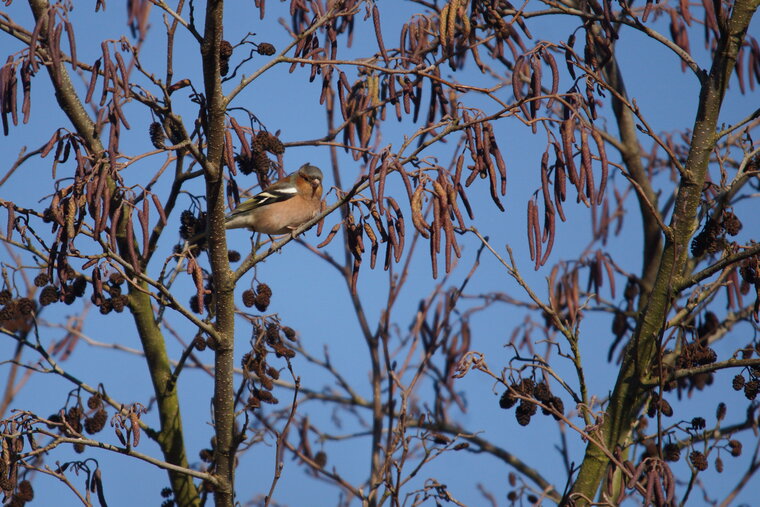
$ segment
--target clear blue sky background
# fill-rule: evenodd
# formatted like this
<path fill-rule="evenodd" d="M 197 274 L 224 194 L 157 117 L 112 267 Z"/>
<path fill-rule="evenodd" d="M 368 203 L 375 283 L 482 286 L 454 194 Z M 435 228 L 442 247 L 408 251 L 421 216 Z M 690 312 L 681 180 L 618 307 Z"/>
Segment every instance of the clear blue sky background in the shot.
<path fill-rule="evenodd" d="M 332 268 L 293 242 L 257 268 L 257 277 L 271 286 L 275 294 L 269 311 L 278 313 L 284 323 L 298 330 L 307 349 L 316 356 L 329 349 L 333 364 L 361 394 L 369 398 L 368 357 L 345 287 Z M 567 205 L 569 223 L 558 224 L 556 245 L 547 267 L 534 273 L 525 242 L 525 210 L 527 201 L 540 184 L 538 167 L 545 140 L 511 118 L 494 123 L 508 168 L 510 181 L 503 214 L 489 200 L 487 182 L 475 182 L 470 195 L 475 209 L 475 225 L 504 256 L 506 243 L 513 247 L 521 273 L 540 294 L 545 294 L 545 279 L 554 261 L 576 258 L 589 242 L 589 213 L 583 206 Z M 681 72 L 675 56 L 630 29 L 623 29 L 617 50 L 630 93 L 657 132 L 691 127 L 698 96 L 697 78 Z M 538 415 L 527 429 L 517 425 L 513 412 L 500 410 L 497 401 L 502 391 L 483 375 L 473 371 L 454 385 L 467 401 L 467 412 L 456 416 L 462 425 L 516 454 L 562 490 L 566 479 L 561 459 L 554 447 L 559 441 L 556 423 Z M 271 70 L 239 96 L 235 105 L 248 107 L 272 131 L 280 130 L 285 142 L 321 137 L 326 130 L 326 121 L 317 103 L 321 82 L 308 83 L 308 69 L 297 68 L 292 75 L 284 65 Z M 83 346 L 62 366 L 92 386 L 102 381 L 112 398 L 149 405 L 152 390 L 144 362 L 136 355 Z M 475 484 L 481 483 L 505 506 L 509 468 L 491 457 L 463 452 L 445 454 L 424 469 L 413 483 L 418 488 L 428 476 L 448 485 L 453 496 L 467 505 L 486 505 Z M 166 475 L 149 465 L 90 449 L 85 455 L 100 461 L 109 505 L 158 505 Z M 31 149 L 44 143 L 59 125 L 66 124 L 58 112 L 45 74 L 33 82 L 32 122 L 13 129 L 11 136 L 0 138 L 0 150 L 8 167 L 23 144 Z M 190 459 L 197 462 L 198 450 L 209 446 L 211 377 L 198 370 L 186 370 L 179 384 Z M 524 312 L 502 304 L 472 317 L 473 349 L 484 353 L 491 369 L 500 372 L 512 356 L 504 346 L 512 330 L 524 320 Z M 100 56 L 100 40 L 129 36 L 120 2 L 109 2 L 107 12 L 95 14 L 91 4 L 78 3 L 75 13 L 78 57 L 90 63 Z M 287 5 L 269 0 L 266 21 L 260 21 L 250 2 L 229 3 L 224 37 L 234 43 L 253 30 L 256 42 L 271 42 L 280 50 L 288 40 L 276 18 L 288 18 Z M 617 371 L 605 361 L 611 338 L 608 319 L 588 314 L 582 327 L 581 345 L 591 392 L 603 398 L 612 387 Z M 337 490 L 321 481 L 303 476 L 289 456 L 274 499 L 291 506 L 337 504 Z M 274 463 L 272 440 L 270 436 L 240 458 L 238 492 L 241 503 L 268 490 Z M 0 190 L 0 196 L 32 207 L 49 191 L 50 159 L 27 162 Z M 13 405 L 46 416 L 63 404 L 72 385 L 51 376 L 33 375 Z M 704 416 L 713 425 L 715 404 L 722 399 L 730 406 L 727 422 L 743 421 L 746 399 L 729 389 L 731 373 L 716 374 L 717 388 L 676 410 L 678 417 Z M 419 251 L 393 320 L 405 335 L 419 303 L 438 282 L 431 280 L 426 245 Z M 368 438 L 351 443 L 326 443 L 329 465 L 357 485 L 369 472 Z M 96 341 L 140 348 L 128 314 L 100 316 L 95 308 L 89 312 L 84 332 Z M 521 300 L 526 296 L 493 257 L 485 253 L 481 266 L 465 290 L 469 296 L 502 291 Z M 628 271 L 639 272 L 640 249 L 635 202 L 628 201 L 625 237 L 610 239 L 609 252 Z M 381 270 L 370 271 L 366 262 L 359 277 L 360 293 L 373 329 L 386 299 L 389 276 Z M 733 459 L 723 452 L 726 469 L 722 477 L 711 470 L 699 476 L 718 499 L 727 492 L 745 469 L 751 449 L 746 447 L 743 458 Z M 124 107 L 133 130 L 122 134 L 122 151 L 135 155 L 148 149 L 147 126 L 150 121 L 138 104 Z M 164 76 L 163 24 L 155 8 L 141 58 L 143 65 Z M 199 90 L 202 83 L 197 45 L 179 30 L 175 76 L 190 78 Z M 397 45 L 399 24 L 421 8 L 411 3 L 380 1 L 386 45 Z M 287 172 L 308 161 L 325 169 L 327 187 L 333 184 L 327 148 L 289 148 L 284 157 Z M 35 479 L 36 505 L 77 505 L 75 500 L 57 480 L 40 476 Z M 535 40 L 566 41 L 576 20 L 553 17 L 529 22 Z M 739 120 L 758 105 L 758 92 L 740 96 L 734 80 L 722 116 L 728 124 Z M 298 409 L 336 435 L 358 430 L 356 422 L 344 417 L 342 429 L 335 427 L 331 411 L 311 401 Z M 356 21 L 354 48 L 339 55 L 344 58 L 376 52 L 371 22 L 363 22 L 361 14 Z M 462 237 L 463 256 L 444 287 L 459 286 L 473 263 L 478 243 Z M 159 156 L 136 163 L 123 172 L 127 183 L 144 183 L 164 160 Z M 293 363 L 304 386 L 317 389 L 331 379 L 299 357 Z M 398 146 L 416 127 L 388 120 L 380 146 Z M 751 338 L 748 326 L 740 326 L 717 350 L 722 359 Z M 344 187 L 354 182 L 363 167 L 341 151 L 340 166 Z M 184 89 L 173 97 L 188 126 L 197 111 Z M 27 6 L 18 1 L 5 9 L 15 21 L 32 28 Z M 59 305 L 44 311 L 41 319 L 58 323 L 78 308 Z M 455 142 L 435 146 L 425 153 L 448 165 Z M 250 238 L 245 231 L 228 233 L 230 247 L 246 253 Z M 708 64 L 699 29 L 691 34 L 696 59 L 703 67 Z M 245 353 L 251 327 L 238 321 L 237 357 Z M 581 462 L 584 445 L 570 430 L 566 435 L 575 463 Z M 49 456 L 47 465 L 83 457 L 62 448 Z M 183 301 L 193 293 L 192 285 L 181 277 L 174 289 Z M 42 343 L 62 338 L 64 331 L 42 327 Z M 173 318 L 172 322 L 185 340 L 191 340 L 195 330 Z M 173 229 L 167 232 L 161 247 L 167 257 L 177 237 Z M 3 57 L 21 48 L 3 34 Z M 145 437 L 137 450 L 158 456 L 157 448 Z M 10 357 L 14 344 L 0 339 L 0 358 Z M 760 481 L 755 478 L 742 497 L 750 504 Z M 338 238 L 326 250 L 338 259 L 344 258 Z M 167 338 L 171 356 L 178 359 L 182 348 L 171 338 Z M 745 231 L 757 230 L 757 219 L 745 214 Z M 257 56 L 244 71 L 251 73 L 267 59 Z M 313 228 L 304 238 L 313 245 L 321 241 Z M 569 364 L 558 363 L 557 370 L 574 379 Z M 111 443 L 119 443 L 108 429 L 97 436 Z M 239 282 L 239 294 L 250 285 L 252 273 Z M 338 221 L 337 214 L 326 218 L 325 233 Z M 622 301 L 623 280 L 617 280 L 616 302 Z M 253 178 L 238 177 L 241 188 L 254 184 Z M 154 275 L 159 271 L 163 253 L 150 266 Z M 291 393 L 277 390 L 283 408 Z M 199 354 L 207 364 L 213 360 L 211 351 Z M 151 412 L 145 419 L 157 427 L 157 416 Z M 703 502 L 697 491 L 691 496 L 694 506 Z M 0 378 L 7 376 L 8 364 L 0 365 Z M 683 458 L 676 474 L 686 477 Z M 510 100 L 511 90 L 503 89 L 500 98 Z M 652 25 L 667 34 L 664 21 Z M 466 301 L 462 308 L 473 308 L 479 301 Z M 620 176 L 612 175 L 613 184 L 624 185 Z M 9 262 L 8 252 L 2 249 L 0 260 Z M 393 182 L 387 193 L 399 190 L 398 182 Z M 182 198 L 179 209 L 189 205 L 189 199 Z M 569 397 L 563 396 L 567 409 L 572 409 Z M 487 84 L 491 80 L 477 76 L 477 82 Z M 756 21 L 749 33 L 758 34 Z M 71 478 L 80 488 L 83 479 Z M 607 103 L 600 116 L 609 115 Z M 467 81 L 466 71 L 456 78 Z M 470 61 L 466 70 L 476 72 Z M 606 285 L 603 296 L 611 298 Z"/>

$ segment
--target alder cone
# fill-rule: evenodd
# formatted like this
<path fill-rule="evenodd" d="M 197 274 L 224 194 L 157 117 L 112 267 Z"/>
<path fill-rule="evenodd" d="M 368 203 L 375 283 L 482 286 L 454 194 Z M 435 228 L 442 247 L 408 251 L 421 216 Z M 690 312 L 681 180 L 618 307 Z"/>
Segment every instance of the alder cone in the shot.
<path fill-rule="evenodd" d="M 694 451 L 690 453 L 689 458 L 691 462 L 695 469 L 699 471 L 705 471 L 708 467 L 708 462 L 706 456 L 702 452 L 698 451 Z"/>

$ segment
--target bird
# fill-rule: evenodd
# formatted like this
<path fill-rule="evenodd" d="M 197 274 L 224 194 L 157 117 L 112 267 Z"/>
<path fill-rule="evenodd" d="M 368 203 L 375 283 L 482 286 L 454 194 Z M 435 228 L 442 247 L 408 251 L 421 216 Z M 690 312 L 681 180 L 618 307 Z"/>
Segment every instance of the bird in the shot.
<path fill-rule="evenodd" d="M 293 234 L 296 229 L 316 216 L 321 209 L 322 186 L 323 174 L 319 168 L 306 162 L 297 170 L 267 187 L 261 192 L 241 203 L 226 217 L 226 229 L 245 228 L 255 232 L 271 235 Z"/>

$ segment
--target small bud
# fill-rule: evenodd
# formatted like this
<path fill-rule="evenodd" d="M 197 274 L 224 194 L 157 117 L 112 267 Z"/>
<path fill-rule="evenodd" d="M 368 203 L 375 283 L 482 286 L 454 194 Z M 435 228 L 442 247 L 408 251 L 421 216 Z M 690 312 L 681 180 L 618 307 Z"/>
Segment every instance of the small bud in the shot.
<path fill-rule="evenodd" d="M 716 413 L 716 417 L 718 421 L 721 421 L 725 418 L 727 410 L 726 404 L 722 402 L 720 402 L 717 408 Z"/>

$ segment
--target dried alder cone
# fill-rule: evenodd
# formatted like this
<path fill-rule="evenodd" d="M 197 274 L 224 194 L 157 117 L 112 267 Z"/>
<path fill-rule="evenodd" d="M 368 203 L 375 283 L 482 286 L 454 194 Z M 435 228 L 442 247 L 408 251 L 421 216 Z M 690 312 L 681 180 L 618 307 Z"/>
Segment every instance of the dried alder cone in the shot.
<path fill-rule="evenodd" d="M 272 290 L 267 284 L 259 283 L 256 288 L 255 293 L 253 290 L 249 289 L 243 292 L 242 296 L 244 305 L 248 307 L 256 306 L 257 310 L 264 312 L 266 311 L 270 303 L 272 295 Z"/>
<path fill-rule="evenodd" d="M 296 355 L 295 350 L 285 344 L 282 339 L 283 335 L 290 341 L 294 341 L 295 332 L 291 327 L 281 326 L 278 322 L 270 321 L 263 326 L 255 326 L 254 331 L 254 338 L 252 342 L 252 349 L 243 356 L 241 364 L 247 380 L 246 384 L 250 392 L 246 407 L 249 410 L 254 410 L 260 407 L 262 403 L 271 404 L 278 404 L 279 400 L 272 394 L 274 383 L 281 377 L 278 369 L 268 364 L 267 357 L 271 350 L 277 358 L 284 357 L 288 361 Z"/>
<path fill-rule="evenodd" d="M 543 415 L 551 415 L 554 419 L 559 421 L 564 415 L 564 404 L 561 398 L 552 394 L 547 384 L 543 382 L 535 383 L 535 381 L 529 378 L 523 378 L 518 382 L 512 383 L 499 399 L 499 406 L 503 409 L 509 409 L 519 402 L 515 415 L 517 422 L 522 426 L 527 426 L 530 422 L 532 416 L 537 412 L 538 404 L 530 400 L 533 399 L 540 403 Z"/>

